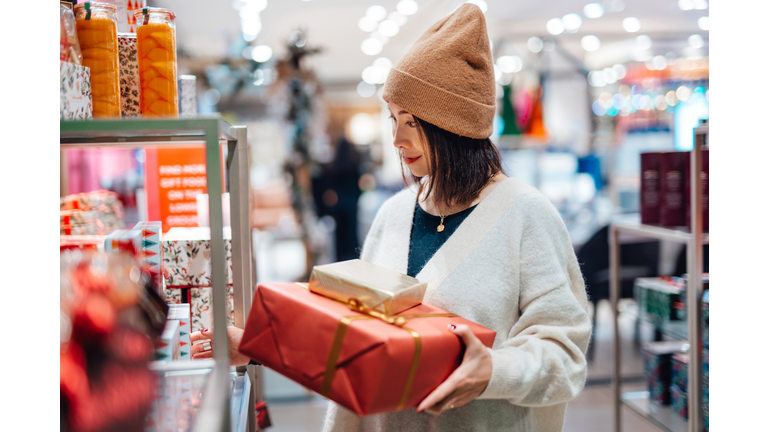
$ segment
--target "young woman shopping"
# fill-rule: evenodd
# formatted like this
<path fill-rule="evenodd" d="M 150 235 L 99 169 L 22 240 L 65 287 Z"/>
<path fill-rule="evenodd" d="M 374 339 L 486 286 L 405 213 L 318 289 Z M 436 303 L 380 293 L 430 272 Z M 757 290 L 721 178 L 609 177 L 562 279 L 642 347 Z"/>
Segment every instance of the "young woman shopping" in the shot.
<path fill-rule="evenodd" d="M 468 348 L 458 369 L 414 409 L 361 417 L 330 401 L 324 431 L 500 431 L 553 432 L 562 430 L 566 402 L 576 397 L 585 385 L 587 367 L 585 357 L 591 329 L 584 284 L 566 228 L 553 205 L 540 192 L 504 174 L 498 150 L 490 140 L 495 109 L 495 86 L 493 64 L 484 16 L 476 5 L 465 4 L 429 28 L 389 73 L 383 95 L 391 116 L 394 142 L 415 183 L 389 199 L 379 210 L 364 243 L 360 259 L 411 275 L 428 284 L 424 301 L 497 331 L 492 349 L 487 348 L 463 325 L 453 330 Z M 229 346 L 238 347 L 241 330 L 231 329 Z M 235 348 L 233 362 L 248 362 Z M 209 354 L 196 346 L 192 350 L 196 358 Z"/>

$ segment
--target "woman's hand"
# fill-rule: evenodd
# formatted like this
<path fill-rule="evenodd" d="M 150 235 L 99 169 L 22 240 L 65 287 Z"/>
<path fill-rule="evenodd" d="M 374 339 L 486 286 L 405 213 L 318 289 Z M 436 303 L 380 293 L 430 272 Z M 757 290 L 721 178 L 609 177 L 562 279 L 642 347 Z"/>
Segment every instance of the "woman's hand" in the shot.
<path fill-rule="evenodd" d="M 190 352 L 192 360 L 213 358 L 213 328 L 210 329 L 203 329 L 202 331 L 191 333 L 190 339 L 193 344 Z M 230 366 L 240 366 L 249 364 L 250 358 L 240 353 L 238 350 L 244 331 L 236 327 L 227 327 L 230 362 Z M 198 341 L 204 342 L 194 343 Z"/>
<path fill-rule="evenodd" d="M 438 415 L 450 409 L 465 405 L 480 395 L 488 385 L 492 374 L 492 360 L 490 352 L 466 325 L 460 325 L 455 328 L 451 327 L 451 331 L 461 337 L 466 346 L 466 350 L 461 364 L 448 378 L 420 403 L 417 409 L 419 413 L 426 411 L 434 415 Z"/>

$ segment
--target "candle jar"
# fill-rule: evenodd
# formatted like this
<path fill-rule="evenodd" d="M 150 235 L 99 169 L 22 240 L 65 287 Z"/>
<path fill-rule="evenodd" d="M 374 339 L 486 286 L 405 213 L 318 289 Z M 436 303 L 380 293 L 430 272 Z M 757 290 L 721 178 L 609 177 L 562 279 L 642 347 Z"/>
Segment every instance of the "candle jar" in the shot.
<path fill-rule="evenodd" d="M 119 63 L 118 54 L 117 19 L 115 6 L 106 3 L 94 2 L 88 2 L 75 5 L 76 28 L 82 54 L 82 65 L 90 68 L 93 109 L 93 117 L 120 117 Z"/>
<path fill-rule="evenodd" d="M 174 20 L 175 16 L 173 11 L 160 8 L 148 7 L 139 9 L 134 12 L 137 24 L 137 43 L 139 75 L 141 89 L 140 94 L 140 107 L 143 116 L 152 117 L 178 117 L 177 64 L 175 28 Z"/>

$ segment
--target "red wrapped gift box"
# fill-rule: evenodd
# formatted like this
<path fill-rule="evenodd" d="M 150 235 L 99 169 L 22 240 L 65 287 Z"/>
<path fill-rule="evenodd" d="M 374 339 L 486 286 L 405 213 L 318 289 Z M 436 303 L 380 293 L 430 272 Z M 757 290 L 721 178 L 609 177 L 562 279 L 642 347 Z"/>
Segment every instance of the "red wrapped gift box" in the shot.
<path fill-rule="evenodd" d="M 447 326 L 465 324 L 487 346 L 492 346 L 496 332 L 430 305 L 422 304 L 391 317 L 381 316 L 377 317 L 354 311 L 348 305 L 308 291 L 303 284 L 263 284 L 258 286 L 239 350 L 254 360 L 313 390 L 362 416 L 415 407 L 453 372 L 462 360 L 464 348 L 460 338 L 449 330 Z"/>

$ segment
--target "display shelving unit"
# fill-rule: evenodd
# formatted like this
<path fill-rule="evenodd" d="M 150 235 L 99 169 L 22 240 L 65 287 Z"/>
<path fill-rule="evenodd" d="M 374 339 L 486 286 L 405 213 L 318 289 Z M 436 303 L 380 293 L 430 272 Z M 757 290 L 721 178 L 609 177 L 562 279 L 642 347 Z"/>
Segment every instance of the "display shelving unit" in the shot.
<path fill-rule="evenodd" d="M 613 314 L 614 339 L 613 344 L 613 373 L 612 386 L 614 402 L 614 431 L 621 432 L 621 406 L 627 406 L 664 432 L 701 432 L 704 426 L 702 414 L 702 362 L 701 349 L 702 345 L 700 316 L 703 291 L 702 281 L 703 267 L 703 245 L 709 243 L 709 235 L 702 232 L 702 216 L 701 151 L 703 147 L 708 145 L 709 125 L 705 124 L 694 129 L 695 140 L 690 162 L 691 194 L 691 232 L 641 224 L 639 215 L 619 216 L 612 221 L 609 238 L 610 258 L 610 295 Z M 680 325 L 659 327 L 660 332 L 673 339 L 690 341 L 688 370 L 688 420 L 681 418 L 669 406 L 660 406 L 650 402 L 648 391 L 634 391 L 622 392 L 620 372 L 620 338 L 618 322 L 618 307 L 620 280 L 620 237 L 621 233 L 679 243 L 687 245 L 687 268 L 688 278 L 686 290 L 687 325 L 685 330 Z"/>
<path fill-rule="evenodd" d="M 204 145 L 207 165 L 206 173 L 211 233 L 211 278 L 214 336 L 216 340 L 227 341 L 225 259 L 223 233 L 222 190 L 222 146 L 226 146 L 227 153 L 225 169 L 229 177 L 232 236 L 232 258 L 234 286 L 235 326 L 244 328 L 253 298 L 253 284 L 255 273 L 250 237 L 249 181 L 247 131 L 245 126 L 232 126 L 218 116 L 170 119 L 98 119 L 83 121 L 60 121 L 60 149 L 93 147 L 112 148 L 160 147 L 175 146 Z M 160 362 L 153 364 L 153 368 L 164 376 L 178 374 L 205 375 L 202 403 L 195 415 L 190 430 L 203 432 L 256 431 L 254 403 L 261 398 L 255 367 L 250 366 L 233 371 L 229 366 L 229 355 L 227 343 L 214 344 L 213 361 Z"/>

